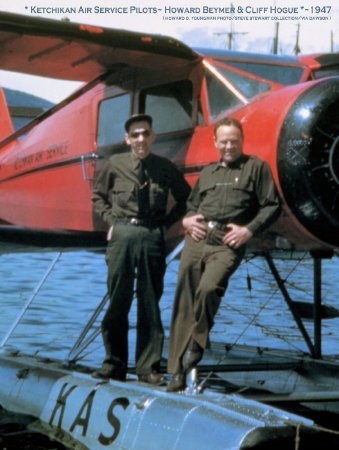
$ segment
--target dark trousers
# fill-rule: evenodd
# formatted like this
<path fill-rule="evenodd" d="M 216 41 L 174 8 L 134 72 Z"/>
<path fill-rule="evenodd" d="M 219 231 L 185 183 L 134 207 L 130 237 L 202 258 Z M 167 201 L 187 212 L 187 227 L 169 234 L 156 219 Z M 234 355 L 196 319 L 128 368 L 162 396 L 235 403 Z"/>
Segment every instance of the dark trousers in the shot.
<path fill-rule="evenodd" d="M 245 252 L 245 247 L 235 250 L 223 244 L 219 245 L 208 245 L 205 240 L 196 242 L 188 235 L 186 239 L 184 249 L 182 253 L 171 323 L 168 368 L 169 373 L 176 373 L 182 371 L 181 359 L 192 337 L 202 348 L 206 348 L 210 331 L 214 323 L 214 318 L 217 312 L 222 298 L 226 291 L 229 278 L 240 264 Z"/>
<path fill-rule="evenodd" d="M 165 252 L 163 232 L 160 228 L 151 229 L 139 226 L 117 224 L 114 229 L 112 238 L 107 247 L 106 258 L 108 269 L 108 290 L 110 298 L 110 303 L 102 322 L 102 332 L 106 355 L 104 364 L 110 364 L 112 368 L 121 367 L 127 370 L 128 358 L 128 336 L 129 324 L 128 317 L 134 294 L 134 285 L 136 285 L 137 307 L 136 364 L 136 370 L 138 374 L 147 374 L 159 369 L 163 345 L 164 333 L 160 314 L 159 301 L 163 292 L 163 281 L 165 270 Z"/>

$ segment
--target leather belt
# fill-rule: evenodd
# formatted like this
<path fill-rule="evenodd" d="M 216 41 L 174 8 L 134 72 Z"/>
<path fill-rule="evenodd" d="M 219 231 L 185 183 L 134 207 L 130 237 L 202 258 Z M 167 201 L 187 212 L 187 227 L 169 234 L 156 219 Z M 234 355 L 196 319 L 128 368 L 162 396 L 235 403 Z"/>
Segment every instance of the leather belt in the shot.
<path fill-rule="evenodd" d="M 115 223 L 120 224 L 135 226 L 141 226 L 149 228 L 156 228 L 160 226 L 161 225 L 160 221 L 158 221 L 150 219 L 142 219 L 136 218 L 132 217 L 134 218 L 119 218 L 115 219 Z"/>
<path fill-rule="evenodd" d="M 227 229 L 228 225 L 228 223 L 219 222 L 217 221 L 212 221 L 212 220 L 207 222 L 207 228 L 211 230 L 215 229 L 219 230 L 224 231 Z"/>

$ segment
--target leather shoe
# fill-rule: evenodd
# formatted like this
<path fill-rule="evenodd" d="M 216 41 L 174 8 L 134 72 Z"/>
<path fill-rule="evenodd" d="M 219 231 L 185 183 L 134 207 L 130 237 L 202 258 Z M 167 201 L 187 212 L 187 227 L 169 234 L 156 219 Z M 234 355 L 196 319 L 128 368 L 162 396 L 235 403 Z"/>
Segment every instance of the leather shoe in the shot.
<path fill-rule="evenodd" d="M 92 377 L 95 378 L 105 380 L 111 379 L 121 381 L 125 381 L 126 379 L 126 371 L 122 368 L 114 368 L 112 369 L 104 367 L 102 369 L 95 371 L 92 373 Z"/>
<path fill-rule="evenodd" d="M 186 387 L 186 377 L 184 373 L 175 373 L 177 374 L 173 374 L 172 378 L 166 389 L 167 392 L 176 392 L 184 390 Z"/>
<path fill-rule="evenodd" d="M 156 386 L 163 386 L 167 384 L 165 376 L 160 373 L 156 372 L 152 372 L 148 374 L 146 374 L 138 375 L 138 380 L 142 382 L 150 384 Z"/>
<path fill-rule="evenodd" d="M 185 371 L 191 369 L 197 365 L 201 360 L 203 356 L 203 350 L 201 346 L 195 341 L 192 339 L 190 342 L 188 347 L 182 358 L 182 365 Z"/>

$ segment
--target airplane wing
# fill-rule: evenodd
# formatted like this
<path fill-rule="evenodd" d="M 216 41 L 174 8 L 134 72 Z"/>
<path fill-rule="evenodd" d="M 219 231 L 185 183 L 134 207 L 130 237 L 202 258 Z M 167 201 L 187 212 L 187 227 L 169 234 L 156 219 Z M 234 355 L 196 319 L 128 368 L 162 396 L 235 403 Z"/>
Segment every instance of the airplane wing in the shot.
<path fill-rule="evenodd" d="M 0 12 L 0 69 L 67 80 L 87 82 L 117 65 L 123 64 L 135 67 L 145 67 L 145 64 L 161 66 L 169 66 L 178 70 L 200 60 L 200 56 L 186 45 L 170 37 L 105 28 L 62 21 L 58 22 L 53 20 Z"/>

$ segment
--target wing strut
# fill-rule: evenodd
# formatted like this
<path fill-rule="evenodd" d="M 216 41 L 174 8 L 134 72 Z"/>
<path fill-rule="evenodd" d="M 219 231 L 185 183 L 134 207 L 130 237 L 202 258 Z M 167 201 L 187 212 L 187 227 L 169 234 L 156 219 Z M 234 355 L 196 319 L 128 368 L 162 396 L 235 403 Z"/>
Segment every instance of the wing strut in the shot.
<path fill-rule="evenodd" d="M 22 310 L 14 322 L 6 335 L 0 344 L 0 348 L 4 346 L 8 340 L 19 323 L 21 319 L 35 298 L 44 284 L 56 264 L 60 258 L 63 252 L 59 252 L 54 259 L 43 277 L 36 288 L 34 290 L 31 296 L 28 300 L 24 306 Z"/>
<path fill-rule="evenodd" d="M 297 302 L 292 300 L 285 285 L 284 281 L 281 277 L 272 257 L 269 253 L 265 253 L 264 257 L 274 277 L 286 303 L 290 310 L 296 323 L 313 358 L 318 359 L 322 359 L 322 345 L 321 340 L 323 307 L 322 304 L 322 258 L 329 258 L 333 256 L 333 251 L 312 251 L 311 255 L 313 259 L 313 311 L 314 341 L 313 343 L 303 323 L 299 310 Z"/>

